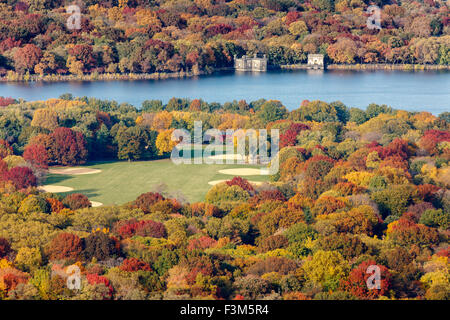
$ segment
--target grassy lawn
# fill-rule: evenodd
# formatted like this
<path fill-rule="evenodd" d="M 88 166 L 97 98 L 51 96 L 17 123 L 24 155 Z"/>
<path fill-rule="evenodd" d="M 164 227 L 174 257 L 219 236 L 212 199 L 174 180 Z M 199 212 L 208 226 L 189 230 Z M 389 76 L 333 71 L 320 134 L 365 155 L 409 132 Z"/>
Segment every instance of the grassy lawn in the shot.
<path fill-rule="evenodd" d="M 99 173 L 84 175 L 70 175 L 50 174 L 44 184 L 64 186 L 75 188 L 73 192 L 85 194 L 92 201 L 98 201 L 106 205 L 111 204 L 121 204 L 133 200 L 142 193 L 156 190 L 158 185 L 165 184 L 168 192 L 181 194 L 190 202 L 203 201 L 205 195 L 210 188 L 209 181 L 231 179 L 231 175 L 220 174 L 218 170 L 233 168 L 258 168 L 258 166 L 240 165 L 236 164 L 226 165 L 208 165 L 204 164 L 178 165 L 173 164 L 168 158 L 163 160 L 128 162 L 102 162 L 90 163 L 84 167 L 103 170 Z M 258 175 L 254 176 L 245 176 L 246 179 L 253 181 L 267 181 L 269 176 Z"/>

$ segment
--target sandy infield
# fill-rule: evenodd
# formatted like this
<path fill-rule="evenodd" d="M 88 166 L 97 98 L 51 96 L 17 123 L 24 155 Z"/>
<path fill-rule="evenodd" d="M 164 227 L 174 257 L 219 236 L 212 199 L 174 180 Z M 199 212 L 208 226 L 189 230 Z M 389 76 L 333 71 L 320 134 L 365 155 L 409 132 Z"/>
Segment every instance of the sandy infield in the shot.
<path fill-rule="evenodd" d="M 56 168 L 54 169 L 49 169 L 49 172 L 52 174 L 56 174 L 75 175 L 79 175 L 94 174 L 99 173 L 102 171 L 98 169 L 84 168 Z"/>
<path fill-rule="evenodd" d="M 229 175 L 241 176 L 258 175 L 264 175 L 268 174 L 266 169 L 246 168 L 237 168 L 235 169 L 227 169 L 219 170 L 219 173 Z"/>
<path fill-rule="evenodd" d="M 219 183 L 225 182 L 226 181 L 230 181 L 228 180 L 212 180 L 214 181 L 209 181 L 208 184 L 213 186 Z M 248 182 L 254 185 L 258 186 L 263 184 L 263 182 L 255 181 L 250 181 Z"/>
<path fill-rule="evenodd" d="M 89 201 L 91 202 L 91 206 L 94 207 L 98 207 L 103 206 L 103 203 L 94 201 Z"/>
<path fill-rule="evenodd" d="M 61 186 L 51 185 L 43 185 L 45 186 L 41 186 L 37 189 L 44 191 L 44 192 L 55 193 L 61 193 L 73 191 L 74 189 L 70 187 Z"/>

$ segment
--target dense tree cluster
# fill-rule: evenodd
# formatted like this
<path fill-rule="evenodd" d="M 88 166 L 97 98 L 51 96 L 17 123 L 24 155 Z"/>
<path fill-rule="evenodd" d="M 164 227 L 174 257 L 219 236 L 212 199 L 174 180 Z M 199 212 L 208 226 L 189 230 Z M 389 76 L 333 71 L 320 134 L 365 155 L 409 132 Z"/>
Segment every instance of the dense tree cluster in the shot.
<path fill-rule="evenodd" d="M 364 110 L 349 108 L 339 102 L 303 101 L 298 109 L 288 112 L 279 101 L 230 102 L 223 105 L 196 100 L 172 99 L 166 105 L 159 101 L 146 101 L 139 110 L 130 105 L 64 95 L 61 99 L 17 103 L 0 108 L 0 299 L 177 299 L 181 298 L 244 299 L 450 299 L 448 239 L 450 222 L 450 125 L 448 112 L 435 116 L 426 112 L 410 112 L 395 110 L 384 105 L 371 104 Z M 166 132 L 179 127 L 193 131 L 193 121 L 203 120 L 204 128 L 238 129 L 261 128 L 279 128 L 283 144 L 278 156 L 280 171 L 267 183 L 257 186 L 239 176 L 211 187 L 203 202 L 191 204 L 153 192 L 144 193 L 128 204 L 92 208 L 86 196 L 74 193 L 64 196 L 41 192 L 36 189 L 48 165 L 70 160 L 75 164 L 88 160 L 109 159 L 150 159 L 167 156 L 170 147 Z M 81 290 L 69 290 L 65 284 L 71 264 L 80 268 Z M 369 267 L 378 266 L 381 277 L 379 289 L 368 289 Z"/>
<path fill-rule="evenodd" d="M 108 0 L 79 2 L 81 9 L 80 29 L 68 29 L 67 24 L 70 14 L 66 13 L 64 1 L 10 0 L 0 2 L 0 73 L 14 79 L 18 74 L 59 75 L 67 74 L 80 75 L 87 73 L 161 73 L 187 71 L 195 73 L 232 66 L 234 55 L 265 53 L 271 65 L 277 66 L 285 64 L 304 63 L 309 53 L 323 53 L 330 62 L 341 64 L 405 63 L 449 65 L 450 61 L 449 45 L 450 41 L 449 9 L 444 0 L 426 1 L 375 1 L 382 9 L 381 30 L 368 29 L 366 8 L 374 1 L 362 0 L 320 0 L 304 1 L 300 0 L 262 1 L 251 0 L 235 1 L 192 0 L 180 1 L 126 1 Z M 0 101 L 1 106 L 9 101 Z"/>

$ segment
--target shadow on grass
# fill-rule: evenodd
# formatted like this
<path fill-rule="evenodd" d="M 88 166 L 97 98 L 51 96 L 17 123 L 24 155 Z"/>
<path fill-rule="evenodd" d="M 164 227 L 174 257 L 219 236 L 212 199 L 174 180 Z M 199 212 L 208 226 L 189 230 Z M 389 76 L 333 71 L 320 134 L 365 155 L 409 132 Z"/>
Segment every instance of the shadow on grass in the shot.
<path fill-rule="evenodd" d="M 80 190 L 75 190 L 68 192 L 64 193 L 64 195 L 72 194 L 76 193 L 80 193 L 88 197 L 89 198 L 99 196 L 98 189 L 84 189 Z"/>
<path fill-rule="evenodd" d="M 52 175 L 48 175 L 45 181 L 45 184 L 57 184 L 69 179 L 72 178 L 71 176 L 67 175 L 56 175 L 50 174 Z"/>

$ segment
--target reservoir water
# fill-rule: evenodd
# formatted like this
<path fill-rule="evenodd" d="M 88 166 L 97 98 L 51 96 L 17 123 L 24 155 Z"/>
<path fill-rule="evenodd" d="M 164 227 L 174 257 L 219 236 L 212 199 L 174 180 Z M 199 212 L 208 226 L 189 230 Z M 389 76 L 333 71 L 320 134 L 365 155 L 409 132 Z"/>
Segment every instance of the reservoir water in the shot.
<path fill-rule="evenodd" d="M 450 71 L 386 71 L 297 70 L 293 71 L 270 71 L 266 73 L 251 73 L 223 72 L 205 76 L 177 79 L 129 81 L 95 81 L 91 82 L 81 81 L 60 82 L 0 83 L 0 96 L 22 98 L 28 101 L 55 98 L 66 92 L 78 96 L 85 96 L 131 103 L 137 107 L 146 99 L 158 99 L 166 103 L 171 97 L 190 98 L 200 98 L 208 102 L 222 102 L 244 99 L 248 102 L 262 98 L 279 100 L 290 110 L 298 108 L 302 100 L 320 100 L 328 102 L 340 100 L 349 107 L 356 107 L 364 109 L 371 103 L 386 104 L 394 108 L 412 111 L 429 111 L 436 115 L 450 110 Z"/>

